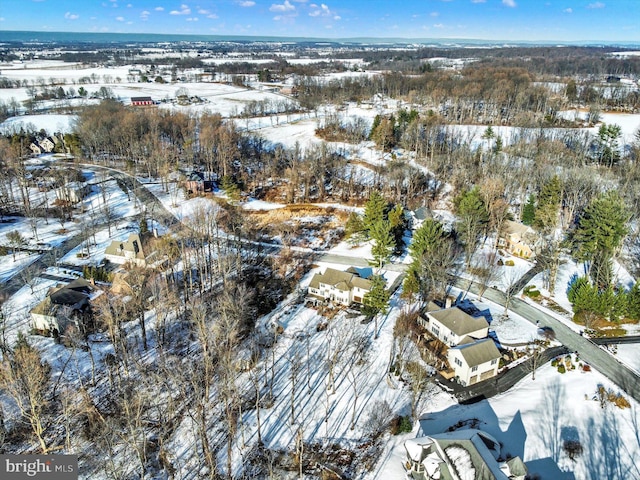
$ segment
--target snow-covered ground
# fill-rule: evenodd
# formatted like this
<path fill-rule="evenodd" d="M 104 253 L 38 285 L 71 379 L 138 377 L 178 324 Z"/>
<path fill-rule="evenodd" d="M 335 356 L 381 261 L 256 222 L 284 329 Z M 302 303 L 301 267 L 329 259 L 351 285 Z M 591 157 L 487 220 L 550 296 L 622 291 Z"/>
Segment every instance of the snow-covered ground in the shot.
<path fill-rule="evenodd" d="M 599 384 L 618 393 L 618 388 L 597 371 L 582 372 L 578 369 L 561 374 L 548 363 L 537 370 L 534 381 L 530 375 L 506 393 L 471 405 L 448 404 L 436 398 L 432 407 L 425 409 L 419 430 L 401 439 L 394 439 L 396 444 L 383 458 L 383 463 L 372 478 L 382 480 L 400 480 L 404 478 L 402 464 L 405 454 L 402 439 L 443 432 L 460 421 L 477 419 L 479 428 L 487 431 L 503 444 L 503 452 L 521 456 L 527 465 L 530 475 L 538 474 L 543 480 L 584 479 L 623 479 L 640 478 L 640 469 L 635 460 L 640 456 L 640 441 L 637 435 L 637 425 L 640 420 L 640 406 L 631 399 L 631 408 L 620 409 L 610 404 L 604 409 L 593 399 Z M 585 451 L 573 463 L 562 449 L 564 440 L 579 440 Z"/>
<path fill-rule="evenodd" d="M 38 115 L 26 115 L 9 118 L 0 124 L 0 134 L 5 135 L 9 135 L 20 132 L 20 130 L 38 132 L 43 129 L 50 134 L 57 133 L 71 133 L 74 128 L 74 123 L 77 117 L 74 115 L 52 114 L 40 114 Z"/>
<path fill-rule="evenodd" d="M 616 358 L 639 374 L 640 374 L 640 344 L 620 344 L 615 346 L 615 354 Z"/>
<path fill-rule="evenodd" d="M 12 255 L 8 255 L 0 256 L 0 282 L 5 283 L 6 282 L 23 270 L 29 265 L 36 261 L 40 256 L 37 254 L 31 254 L 23 252 L 16 253 L 15 260 Z"/>

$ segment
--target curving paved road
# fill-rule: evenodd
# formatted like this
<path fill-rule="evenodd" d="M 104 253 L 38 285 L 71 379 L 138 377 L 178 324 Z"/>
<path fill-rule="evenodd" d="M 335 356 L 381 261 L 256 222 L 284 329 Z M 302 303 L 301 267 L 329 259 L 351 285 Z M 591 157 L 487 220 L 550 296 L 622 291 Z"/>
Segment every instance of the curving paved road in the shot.
<path fill-rule="evenodd" d="M 578 352 L 581 359 L 588 363 L 614 383 L 627 394 L 640 403 L 640 376 L 620 362 L 608 352 L 587 338 L 580 335 L 552 316 L 540 309 L 518 298 L 512 297 L 509 309 L 532 323 L 541 327 L 548 327 L 554 330 L 556 339 L 571 351 Z M 361 266 L 369 266 L 366 260 L 337 254 L 325 254 L 320 257 L 322 261 L 345 265 Z M 483 297 L 501 306 L 505 305 L 506 297 L 504 293 L 496 289 L 489 288 L 484 292 Z M 475 294 L 479 293 L 478 285 L 465 279 L 457 278 L 454 285 L 464 291 L 470 291 Z M 399 264 L 387 264 L 385 268 L 396 271 L 406 271 L 407 265 Z"/>
<path fill-rule="evenodd" d="M 589 339 L 580 335 L 552 316 L 530 304 L 518 298 L 511 298 L 510 310 L 534 324 L 539 324 L 540 327 L 549 327 L 554 330 L 556 339 L 572 351 L 578 352 L 581 359 L 587 362 L 637 401 L 640 402 L 640 376 L 620 362 L 608 352 L 597 345 Z M 495 303 L 504 306 L 506 297 L 504 293 L 495 289 L 487 289 L 482 296 Z M 456 287 L 476 293 L 478 289 L 476 284 L 467 280 L 457 279 L 455 283 Z"/>

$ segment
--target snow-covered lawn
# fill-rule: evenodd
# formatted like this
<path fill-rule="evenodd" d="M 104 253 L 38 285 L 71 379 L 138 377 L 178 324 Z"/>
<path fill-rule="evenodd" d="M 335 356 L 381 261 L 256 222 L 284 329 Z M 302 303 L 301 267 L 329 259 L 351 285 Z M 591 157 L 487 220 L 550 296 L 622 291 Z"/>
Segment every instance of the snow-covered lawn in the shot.
<path fill-rule="evenodd" d="M 372 259 L 371 250 L 371 242 L 365 242 L 359 245 L 353 245 L 348 242 L 343 241 L 329 251 L 328 253 L 337 255 L 348 256 L 359 259 Z"/>
<path fill-rule="evenodd" d="M 616 352 L 615 357 L 627 366 L 632 369 L 640 375 L 640 344 L 620 344 L 616 346 Z"/>
<path fill-rule="evenodd" d="M 15 254 L 15 261 L 11 254 L 3 256 L 0 256 L 0 282 L 5 283 L 29 265 L 36 261 L 41 256 L 37 254 L 31 254 L 23 252 L 20 252 Z"/>
<path fill-rule="evenodd" d="M 477 419 L 479 428 L 487 431 L 503 444 L 503 453 L 521 456 L 528 466 L 530 475 L 537 474 L 543 479 L 621 479 L 640 478 L 640 470 L 635 459 L 640 456 L 640 441 L 637 435 L 637 425 L 640 420 L 640 408 L 636 401 L 631 400 L 632 408 L 620 409 L 610 404 L 604 410 L 593 398 L 599 384 L 618 392 L 617 387 L 595 370 L 584 374 L 578 369 L 562 374 L 548 364 L 538 369 L 535 381 L 530 375 L 504 394 L 470 405 L 449 404 L 436 400 L 432 406 L 424 411 L 419 432 L 413 433 L 413 437 L 443 432 L 460 421 Z M 405 454 L 402 442 L 393 438 L 389 445 L 393 450 L 383 457 L 383 463 L 372 479 L 381 480 L 400 480 L 405 477 L 401 464 Z M 579 440 L 585 452 L 573 463 L 562 449 L 564 440 Z"/>

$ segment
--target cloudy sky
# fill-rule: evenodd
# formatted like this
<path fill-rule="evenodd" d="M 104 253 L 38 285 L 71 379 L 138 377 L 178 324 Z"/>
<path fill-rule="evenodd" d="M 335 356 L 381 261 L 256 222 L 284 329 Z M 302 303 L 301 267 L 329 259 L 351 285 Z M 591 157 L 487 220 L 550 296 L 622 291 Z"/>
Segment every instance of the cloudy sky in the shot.
<path fill-rule="evenodd" d="M 640 41 L 640 0 L 396 0 L 326 0 L 322 3 L 311 0 L 90 0 L 0 0 L 0 30 L 163 33 L 188 34 L 297 36 L 333 38 L 366 37 L 443 38 L 472 38 L 492 40 L 544 40 L 573 41 L 592 40 L 615 41 Z"/>

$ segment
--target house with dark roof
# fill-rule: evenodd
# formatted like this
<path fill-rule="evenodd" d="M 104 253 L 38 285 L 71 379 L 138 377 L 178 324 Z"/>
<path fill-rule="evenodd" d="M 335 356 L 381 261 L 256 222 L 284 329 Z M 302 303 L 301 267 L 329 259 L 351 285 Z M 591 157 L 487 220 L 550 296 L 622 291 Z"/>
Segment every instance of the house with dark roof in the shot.
<path fill-rule="evenodd" d="M 356 268 L 352 267 L 345 271 L 341 271 L 333 268 L 328 268 L 321 274 L 315 274 L 310 283 L 308 290 L 308 294 L 336 303 L 342 304 L 347 306 L 353 303 L 363 303 L 364 295 L 369 292 L 371 288 L 371 284 L 370 280 L 363 278 Z"/>
<path fill-rule="evenodd" d="M 186 177 L 184 181 L 184 186 L 186 190 L 190 194 L 197 194 L 205 192 L 211 192 L 215 187 L 215 183 L 211 180 L 207 180 L 202 172 L 192 171 Z"/>
<path fill-rule="evenodd" d="M 525 463 L 518 456 L 503 460 L 500 443 L 492 436 L 486 432 L 475 429 L 464 429 L 407 440 L 404 445 L 406 454 L 403 464 L 407 478 L 418 480 L 464 480 L 468 479 L 487 480 L 524 480 L 528 472 Z"/>
<path fill-rule="evenodd" d="M 433 215 L 430 209 L 426 206 L 422 206 L 414 210 L 409 212 L 409 217 L 412 228 L 416 230 L 420 228 L 424 222 L 428 219 L 432 219 Z"/>
<path fill-rule="evenodd" d="M 90 316 L 90 301 L 101 293 L 93 284 L 79 277 L 67 284 L 59 284 L 49 290 L 46 297 L 30 311 L 31 325 L 35 330 L 57 333 L 63 333 L 71 324 L 83 329 L 87 326 L 86 321 Z"/>

